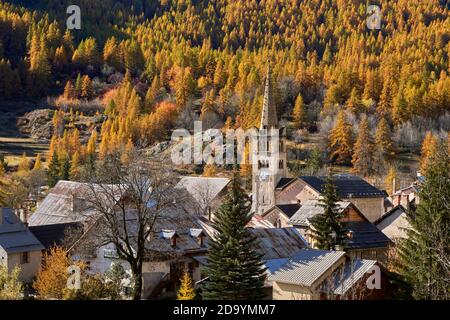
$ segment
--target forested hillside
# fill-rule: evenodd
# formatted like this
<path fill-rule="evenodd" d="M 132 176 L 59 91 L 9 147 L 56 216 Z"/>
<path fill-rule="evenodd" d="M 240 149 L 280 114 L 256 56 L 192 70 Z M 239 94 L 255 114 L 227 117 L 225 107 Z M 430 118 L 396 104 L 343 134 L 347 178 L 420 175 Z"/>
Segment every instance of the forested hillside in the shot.
<path fill-rule="evenodd" d="M 19 1 L 3 1 L 0 5 L 0 100 L 35 100 L 53 95 L 58 106 L 72 107 L 74 111 L 67 115 L 63 111 L 55 113 L 51 154 L 57 149 L 61 161 L 76 152 L 76 162 L 84 163 L 95 151 L 98 142 L 100 158 L 112 152 L 150 145 L 167 137 L 167 131 L 175 126 L 191 128 L 195 114 L 199 115 L 206 126 L 248 127 L 258 123 L 262 104 L 263 82 L 267 63 L 270 59 L 275 86 L 273 90 L 280 115 L 291 122 L 292 129 L 308 128 L 314 132 L 317 123 L 323 139 L 321 148 L 332 162 L 354 165 L 357 172 L 366 175 L 387 173 L 386 165 L 374 172 L 354 164 L 366 162 L 358 160 L 365 152 L 358 147 L 359 123 L 365 114 L 370 120 L 362 126 L 379 149 L 376 156 L 387 161 L 400 151 L 418 152 L 426 131 L 430 131 L 437 137 L 446 138 L 449 129 L 450 91 L 449 65 L 450 45 L 450 16 L 447 1 L 429 0 L 379 1 L 382 11 L 382 30 L 369 30 L 366 26 L 366 1 L 352 0 L 212 0 L 146 0 L 97 1 L 79 0 Z M 73 123 L 80 119 L 83 105 L 95 106 L 107 118 L 99 132 L 93 132 L 90 146 L 81 147 Z M 66 6 L 79 4 L 82 15 L 82 30 L 66 31 Z"/>

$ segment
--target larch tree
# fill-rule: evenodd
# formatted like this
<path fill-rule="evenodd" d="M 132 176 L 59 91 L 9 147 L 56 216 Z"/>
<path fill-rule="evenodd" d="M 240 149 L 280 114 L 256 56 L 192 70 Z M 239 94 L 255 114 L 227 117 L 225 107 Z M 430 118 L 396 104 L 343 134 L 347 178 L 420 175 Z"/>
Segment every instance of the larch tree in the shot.
<path fill-rule="evenodd" d="M 431 157 L 436 153 L 438 145 L 438 138 L 430 132 L 427 132 L 424 139 L 422 145 L 420 163 L 420 168 L 421 172 L 425 172 L 430 162 Z"/>
<path fill-rule="evenodd" d="M 336 124 L 330 132 L 329 137 L 329 142 L 331 153 L 331 159 L 338 163 L 343 164 L 349 164 L 352 158 L 353 143 L 352 130 L 350 124 L 347 122 L 345 112 L 341 109 L 338 114 Z"/>
<path fill-rule="evenodd" d="M 397 173 L 394 166 L 390 166 L 388 173 L 385 179 L 385 188 L 389 196 L 390 195 L 391 195 L 396 191 L 398 183 L 397 178 Z"/>
<path fill-rule="evenodd" d="M 65 249 L 58 247 L 52 247 L 49 252 L 44 253 L 42 264 L 37 274 L 36 280 L 33 284 L 33 287 L 36 291 L 39 299 L 63 299 L 65 290 L 67 286 L 68 275 L 68 269 L 72 262 L 68 253 Z"/>
<path fill-rule="evenodd" d="M 294 123 L 296 127 L 297 128 L 301 128 L 305 125 L 306 119 L 306 111 L 304 102 L 301 94 L 299 94 L 296 99 L 295 102 L 293 112 Z"/>
<path fill-rule="evenodd" d="M 354 150 L 352 160 L 353 167 L 352 172 L 360 174 L 366 177 L 372 175 L 373 169 L 372 170 L 374 160 L 373 157 L 373 144 L 368 121 L 366 116 L 361 121 L 359 125 L 359 130 L 357 139 L 354 146 Z"/>
<path fill-rule="evenodd" d="M 178 290 L 177 296 L 177 300 L 194 300 L 194 299 L 196 295 L 195 290 L 193 286 L 192 279 L 188 272 L 184 271 L 181 280 L 181 285 L 179 289 Z"/>
<path fill-rule="evenodd" d="M 419 193 L 420 201 L 415 212 L 408 212 L 408 220 L 411 226 L 407 231 L 407 238 L 400 242 L 399 253 L 400 275 L 407 284 L 413 299 L 450 300 L 449 284 L 450 276 L 450 213 L 449 209 L 450 197 L 450 159 L 448 151 L 443 142 L 432 157 L 424 172 L 425 178 Z"/>
<path fill-rule="evenodd" d="M 252 235 L 246 226 L 251 218 L 251 201 L 242 188 L 239 174 L 235 172 L 225 200 L 217 211 L 213 220 L 213 227 L 217 232 L 211 240 L 205 274 L 209 277 L 203 288 L 203 298 L 213 300 L 238 300 L 259 299 L 264 297 L 263 288 L 266 277 L 261 255 L 255 251 L 256 237 Z"/>
<path fill-rule="evenodd" d="M 320 249 L 331 250 L 336 250 L 336 246 L 344 246 L 347 238 L 342 220 L 343 214 L 339 207 L 338 203 L 340 199 L 339 195 L 331 174 L 327 176 L 323 191 L 323 197 L 318 201 L 320 202 L 319 206 L 323 208 L 323 213 L 316 215 L 312 220 L 312 236 L 315 242 L 314 246 Z"/>

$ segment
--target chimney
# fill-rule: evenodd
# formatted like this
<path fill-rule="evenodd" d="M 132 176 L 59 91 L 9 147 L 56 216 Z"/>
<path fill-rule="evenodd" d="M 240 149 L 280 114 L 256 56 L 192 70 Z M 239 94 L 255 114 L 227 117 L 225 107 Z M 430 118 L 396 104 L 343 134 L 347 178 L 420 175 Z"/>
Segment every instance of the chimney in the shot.
<path fill-rule="evenodd" d="M 26 225 L 28 224 L 27 219 L 27 214 L 28 216 L 26 209 L 19 209 L 19 216 L 21 221 Z"/>

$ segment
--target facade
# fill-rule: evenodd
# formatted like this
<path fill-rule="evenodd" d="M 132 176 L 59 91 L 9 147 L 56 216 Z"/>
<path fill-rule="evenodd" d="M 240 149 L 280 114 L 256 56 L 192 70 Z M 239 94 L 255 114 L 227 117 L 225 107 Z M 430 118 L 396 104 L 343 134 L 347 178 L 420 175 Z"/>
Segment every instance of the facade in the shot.
<path fill-rule="evenodd" d="M 20 267 L 21 271 L 19 279 L 24 282 L 29 283 L 32 281 L 40 267 L 42 258 L 42 251 L 44 247 L 34 235 L 30 232 L 25 223 L 21 221 L 12 209 L 0 208 L 0 265 L 7 267 L 8 271 L 13 270 L 16 266 Z"/>
<path fill-rule="evenodd" d="M 375 267 L 377 261 L 350 258 L 343 251 L 333 251 L 304 249 L 299 251 L 290 258 L 271 265 L 269 279 L 273 287 L 273 294 L 272 298 L 275 300 L 297 300 L 350 299 L 380 299 L 384 297 L 388 291 L 388 285 L 385 277 L 380 268 Z M 380 288 L 369 288 L 366 283 L 369 276 L 375 273 L 375 269 L 380 270 Z"/>

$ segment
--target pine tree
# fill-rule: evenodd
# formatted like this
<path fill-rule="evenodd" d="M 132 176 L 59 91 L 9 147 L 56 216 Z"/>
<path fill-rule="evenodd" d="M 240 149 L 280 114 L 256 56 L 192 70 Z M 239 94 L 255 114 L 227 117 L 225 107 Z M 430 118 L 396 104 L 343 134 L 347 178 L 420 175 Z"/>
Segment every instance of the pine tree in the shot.
<path fill-rule="evenodd" d="M 306 119 L 306 112 L 305 107 L 302 96 L 303 95 L 299 94 L 296 99 L 293 111 L 294 125 L 295 123 L 296 128 L 301 128 L 305 125 Z"/>
<path fill-rule="evenodd" d="M 60 161 L 59 163 L 58 157 L 56 153 L 54 153 L 49 164 L 48 169 L 47 178 L 47 182 L 50 188 L 54 187 L 59 180 L 60 180 Z"/>
<path fill-rule="evenodd" d="M 359 130 L 357 139 L 354 146 L 354 151 L 352 161 L 353 167 L 352 171 L 360 174 L 366 177 L 371 175 L 373 171 L 372 169 L 373 165 L 373 144 L 368 121 L 366 116 L 361 121 L 359 125 Z"/>
<path fill-rule="evenodd" d="M 323 213 L 315 216 L 311 221 L 312 227 L 312 236 L 315 242 L 315 247 L 327 250 L 334 250 L 338 245 L 345 246 L 346 234 L 342 220 L 343 214 L 339 209 L 338 203 L 340 200 L 337 189 L 333 182 L 331 174 L 326 178 L 326 181 L 323 191 L 323 197 L 319 200 L 320 204 L 319 204 L 323 209 Z"/>
<path fill-rule="evenodd" d="M 450 299 L 450 293 L 448 283 L 448 262 L 450 243 L 450 214 L 449 210 L 450 196 L 450 156 L 443 142 L 439 147 L 437 152 L 432 158 L 424 173 L 425 178 L 419 193 L 420 201 L 414 214 L 409 212 L 408 218 L 411 228 L 407 230 L 407 238 L 399 244 L 399 257 L 400 273 L 403 279 L 408 285 L 414 299 L 439 299 L 446 300 Z"/>
<path fill-rule="evenodd" d="M 82 94 L 82 79 L 81 74 L 78 74 L 76 79 L 75 86 L 75 98 L 80 98 Z"/>
<path fill-rule="evenodd" d="M 231 182 L 229 191 L 224 202 L 217 211 L 213 220 L 213 226 L 217 233 L 211 241 L 205 274 L 210 278 L 203 288 L 203 295 L 204 299 L 223 300 L 261 299 L 264 295 L 263 288 L 265 277 L 265 272 L 262 261 L 262 255 L 254 251 L 256 239 L 246 227 L 251 218 L 250 212 L 251 206 L 251 201 L 242 189 L 239 175 L 236 171 Z"/>
<path fill-rule="evenodd" d="M 177 296 L 177 300 L 194 300 L 194 299 L 196 295 L 195 290 L 193 286 L 192 280 L 188 272 L 184 271 L 182 277 L 181 281 L 181 285 L 178 291 Z"/>
<path fill-rule="evenodd" d="M 348 164 L 352 157 L 353 140 L 352 135 L 352 130 L 350 125 L 347 121 L 344 111 L 340 110 L 337 117 L 337 121 L 335 126 L 330 132 L 329 138 L 330 142 L 331 155 L 331 159 L 341 164 Z"/>

